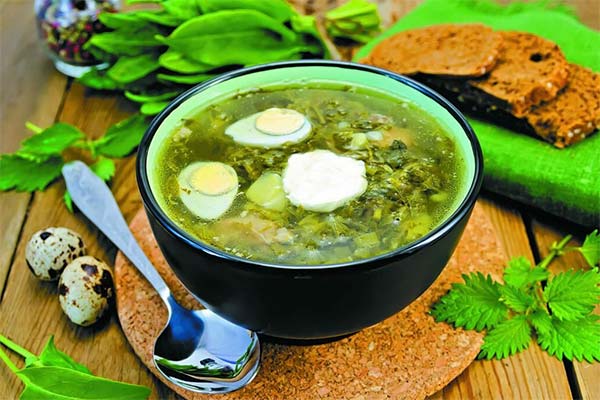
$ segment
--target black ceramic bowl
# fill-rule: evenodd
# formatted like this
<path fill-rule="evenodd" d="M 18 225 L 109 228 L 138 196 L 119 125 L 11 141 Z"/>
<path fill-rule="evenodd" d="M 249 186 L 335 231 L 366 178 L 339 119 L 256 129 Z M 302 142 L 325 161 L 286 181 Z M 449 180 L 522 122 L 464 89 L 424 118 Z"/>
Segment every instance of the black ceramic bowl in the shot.
<path fill-rule="evenodd" d="M 137 170 L 138 183 L 153 232 L 166 259 L 178 277 L 203 305 L 232 322 L 258 332 L 276 337 L 295 339 L 313 339 L 334 337 L 355 332 L 381 321 L 407 306 L 429 287 L 445 266 L 457 244 L 472 210 L 482 182 L 482 156 L 479 144 L 471 128 L 462 115 L 446 100 L 426 87 L 407 78 L 384 70 L 358 64 L 326 61 L 299 61 L 264 65 L 228 73 L 190 89 L 176 99 L 154 119 L 144 137 L 138 151 Z M 175 123 L 195 110 L 244 90 L 290 82 L 308 83 L 313 81 L 335 81 L 380 90 L 410 101 L 429 112 L 452 134 L 464 156 L 467 167 L 466 182 L 452 213 L 436 228 L 421 239 L 381 256 L 348 263 L 322 266 L 301 266 L 279 265 L 252 261 L 228 254 L 196 239 L 176 225 L 161 209 L 152 191 L 152 175 L 158 166 L 154 164 L 157 150 Z"/>

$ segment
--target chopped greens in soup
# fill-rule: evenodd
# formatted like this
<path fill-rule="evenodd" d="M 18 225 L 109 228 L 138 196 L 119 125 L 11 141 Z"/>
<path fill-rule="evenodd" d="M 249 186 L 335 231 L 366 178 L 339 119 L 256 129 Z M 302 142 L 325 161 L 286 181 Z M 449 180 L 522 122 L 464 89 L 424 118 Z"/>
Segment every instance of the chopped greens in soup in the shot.
<path fill-rule="evenodd" d="M 420 238 L 434 228 L 454 210 L 457 193 L 464 180 L 464 160 L 452 139 L 432 117 L 410 103 L 371 90 L 317 84 L 313 86 L 249 91 L 208 107 L 181 121 L 160 150 L 157 162 L 158 199 L 166 214 L 184 230 L 201 240 L 226 252 L 257 261 L 290 265 L 317 265 L 350 262 L 386 253 Z"/>

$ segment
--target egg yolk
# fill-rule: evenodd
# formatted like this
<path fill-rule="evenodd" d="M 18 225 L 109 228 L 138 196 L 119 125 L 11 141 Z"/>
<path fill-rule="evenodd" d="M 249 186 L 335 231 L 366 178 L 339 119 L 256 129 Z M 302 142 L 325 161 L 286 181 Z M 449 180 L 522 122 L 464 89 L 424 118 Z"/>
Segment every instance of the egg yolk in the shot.
<path fill-rule="evenodd" d="M 261 113 L 257 118 L 255 122 L 255 128 L 265 134 L 278 136 L 291 134 L 299 130 L 305 124 L 305 117 L 301 114 L 294 110 L 275 108 L 270 108 Z"/>
<path fill-rule="evenodd" d="M 207 163 L 197 168 L 190 176 L 189 183 L 192 188 L 197 191 L 207 195 L 219 195 L 231 191 L 237 184 L 237 180 L 225 166 L 219 163 Z"/>

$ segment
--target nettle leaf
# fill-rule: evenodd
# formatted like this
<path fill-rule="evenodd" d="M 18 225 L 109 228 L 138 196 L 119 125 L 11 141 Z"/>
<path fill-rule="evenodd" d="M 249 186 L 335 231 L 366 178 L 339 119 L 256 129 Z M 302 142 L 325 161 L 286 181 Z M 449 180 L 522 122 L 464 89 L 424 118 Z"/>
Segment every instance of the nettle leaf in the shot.
<path fill-rule="evenodd" d="M 67 368 L 76 370 L 83 373 L 91 374 L 88 368 L 81 364 L 75 361 L 65 353 L 57 349 L 54 344 L 54 337 L 51 336 L 37 359 L 26 359 L 26 367 L 48 367 L 50 366 Z"/>
<path fill-rule="evenodd" d="M 600 235 L 598 229 L 587 235 L 582 246 L 576 249 L 583 255 L 587 262 L 591 266 L 596 266 L 600 261 Z"/>
<path fill-rule="evenodd" d="M 511 285 L 506 285 L 500 286 L 501 299 L 500 300 L 510 308 L 517 312 L 524 312 L 535 304 L 535 300 L 534 296 L 528 293 L 522 289 Z"/>
<path fill-rule="evenodd" d="M 114 176 L 116 167 L 114 162 L 110 159 L 104 158 L 99 158 L 94 164 L 90 165 L 90 169 L 105 182 L 110 180 Z"/>
<path fill-rule="evenodd" d="M 501 322 L 496 326 L 487 332 L 478 358 L 484 358 L 489 359 L 496 358 L 500 359 L 517 353 L 527 348 L 531 341 L 531 328 L 525 315 L 519 315 L 512 318 Z"/>
<path fill-rule="evenodd" d="M 61 169 L 64 162 L 60 156 L 52 156 L 42 161 L 36 161 L 24 158 L 17 155 L 6 154 L 0 156 L 0 191 L 13 190 L 30 192 L 46 188 L 50 183 L 61 175 Z"/>
<path fill-rule="evenodd" d="M 136 114 L 131 117 L 119 122 L 108 129 L 104 136 L 94 142 L 94 149 L 99 154 L 110 157 L 123 157 L 129 154 L 138 146 L 141 139 L 147 128 L 147 124 L 144 116 Z"/>
<path fill-rule="evenodd" d="M 73 126 L 65 123 L 57 123 L 45 129 L 41 133 L 33 135 L 23 141 L 19 153 L 39 155 L 58 155 L 67 148 L 77 141 L 86 137 L 80 130 Z"/>
<path fill-rule="evenodd" d="M 517 288 L 522 288 L 535 283 L 546 280 L 549 276 L 549 272 L 545 269 L 537 266 L 533 267 L 528 259 L 524 257 L 512 258 L 508 263 L 508 267 L 505 269 L 503 278 L 505 282 Z"/>
<path fill-rule="evenodd" d="M 552 324 L 552 319 L 546 310 L 542 309 L 537 309 L 529 315 L 529 320 L 534 328 L 538 334 L 542 333 L 546 333 L 552 329 L 553 329 Z"/>
<path fill-rule="evenodd" d="M 500 285 L 492 280 L 490 275 L 485 276 L 479 272 L 468 275 L 463 275 L 464 283 L 454 283 L 449 293 L 444 296 L 433 306 L 431 313 L 437 321 L 443 321 L 452 323 L 457 327 L 480 330 L 492 328 L 508 317 L 508 307 L 500 301 Z"/>
<path fill-rule="evenodd" d="M 600 303 L 600 273 L 596 270 L 580 271 L 573 271 L 571 270 L 557 275 L 549 281 L 543 292 L 543 297 L 552 311 L 554 317 L 560 320 L 572 321 L 580 319 L 591 312 L 594 308 L 596 304 Z"/>
<path fill-rule="evenodd" d="M 551 328 L 547 331 L 538 331 L 538 344 L 551 355 L 555 356 L 560 360 L 564 358 L 571 360 L 576 359 L 581 362 L 584 358 L 587 362 L 600 361 L 600 329 L 599 316 L 591 314 L 574 321 L 559 320 L 558 318 L 551 318 Z"/>
<path fill-rule="evenodd" d="M 94 376 L 74 369 L 55 366 L 45 366 L 39 367 L 31 366 L 15 373 L 27 384 L 25 389 L 21 395 L 21 400 L 45 399 L 83 399 L 93 399 L 136 400 L 148 398 L 151 389 L 141 386 L 118 382 Z"/>

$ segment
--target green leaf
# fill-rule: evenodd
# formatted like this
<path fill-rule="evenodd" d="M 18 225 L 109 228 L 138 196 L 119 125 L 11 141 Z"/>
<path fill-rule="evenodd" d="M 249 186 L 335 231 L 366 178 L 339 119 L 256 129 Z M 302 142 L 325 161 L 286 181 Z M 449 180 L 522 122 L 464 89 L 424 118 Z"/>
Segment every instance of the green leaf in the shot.
<path fill-rule="evenodd" d="M 95 376 L 69 368 L 54 366 L 33 367 L 33 365 L 15 373 L 26 383 L 26 387 L 21 396 L 21 400 L 45 399 L 56 399 L 65 400 L 69 399 L 120 400 L 133 400 L 146 399 L 150 394 L 150 389 L 142 386 L 113 381 Z"/>
<path fill-rule="evenodd" d="M 349 0 L 348 2 L 330 11 L 325 14 L 325 25 L 329 35 L 335 39 L 348 39 L 356 41 L 360 43 L 366 43 L 374 36 L 380 32 L 380 26 L 381 22 L 376 5 L 365 0 Z"/>
<path fill-rule="evenodd" d="M 156 115 L 162 111 L 169 103 L 170 102 L 147 102 L 142 105 L 140 109 L 141 114 L 148 116 L 151 116 Z"/>
<path fill-rule="evenodd" d="M 583 255 L 587 262 L 591 266 L 595 266 L 599 264 L 600 260 L 600 235 L 598 229 L 587 235 L 582 246 L 576 249 Z"/>
<path fill-rule="evenodd" d="M 144 29 L 123 32 L 117 31 L 101 33 L 93 35 L 89 41 L 84 45 L 84 49 L 90 46 L 95 46 L 108 53 L 120 56 L 134 56 L 147 53 L 157 47 L 161 46 L 161 43 L 155 39 L 155 36 L 161 32 L 154 26 L 147 25 Z"/>
<path fill-rule="evenodd" d="M 121 56 L 111 68 L 107 70 L 106 75 L 113 80 L 121 84 L 131 83 L 132 82 L 138 80 L 156 70 L 160 67 L 156 54 L 150 53 L 129 57 Z"/>
<path fill-rule="evenodd" d="M 535 297 L 527 292 L 523 289 L 508 284 L 501 286 L 500 285 L 501 301 L 514 311 L 519 312 L 524 312 L 532 307 L 535 303 Z"/>
<path fill-rule="evenodd" d="M 532 268 L 530 261 L 524 257 L 512 258 L 508 263 L 508 267 L 505 269 L 503 278 L 506 283 L 517 288 L 523 288 L 538 282 L 546 280 L 549 276 L 549 272 L 545 269 L 536 266 Z"/>
<path fill-rule="evenodd" d="M 553 329 L 552 324 L 552 318 L 545 309 L 537 309 L 529 315 L 529 320 L 534 328 L 538 333 L 538 334 L 542 332 L 545 333 Z"/>
<path fill-rule="evenodd" d="M 189 20 L 202 14 L 202 12 L 199 6 L 200 1 L 180 0 L 166 0 L 161 3 L 165 11 L 170 15 L 178 18 L 184 21 Z"/>
<path fill-rule="evenodd" d="M 221 0 L 204 0 L 198 3 L 204 14 L 212 13 L 217 11 L 242 9 L 258 11 L 270 17 L 279 22 L 289 21 L 292 17 L 298 15 L 290 5 L 285 0 L 262 0 L 258 1 L 254 0 L 229 0 L 225 1 Z"/>
<path fill-rule="evenodd" d="M 48 156 L 51 155 L 58 155 L 67 148 L 77 141 L 85 137 L 83 133 L 74 126 L 64 123 L 57 123 L 45 129 L 41 133 L 33 135 L 23 141 L 20 148 L 19 153 Z"/>
<path fill-rule="evenodd" d="M 106 75 L 106 71 L 100 71 L 94 68 L 91 69 L 76 80 L 83 85 L 97 90 L 114 90 L 121 89 L 122 85 L 108 76 Z"/>
<path fill-rule="evenodd" d="M 164 11 L 145 10 L 143 11 L 137 11 L 136 14 L 137 17 L 143 20 L 157 24 L 169 27 L 176 27 L 181 24 L 184 20 L 176 16 L 174 16 Z"/>
<path fill-rule="evenodd" d="M 81 364 L 75 361 L 65 353 L 57 349 L 54 344 L 54 337 L 51 336 L 39 356 L 35 360 L 26 359 L 26 367 L 50 367 L 48 366 L 61 367 L 71 369 L 87 374 L 91 374 L 88 368 Z"/>
<path fill-rule="evenodd" d="M 531 328 L 525 315 L 519 315 L 501 322 L 487 333 L 478 358 L 483 359 L 490 359 L 494 358 L 501 359 L 517 353 L 527 348 L 531 341 Z"/>
<path fill-rule="evenodd" d="M 173 99 L 182 92 L 180 91 L 171 91 L 155 95 L 151 95 L 137 94 L 129 91 L 125 91 L 125 97 L 132 101 L 140 103 L 155 102 L 163 101 Z M 162 74 L 158 74 L 158 76 Z"/>
<path fill-rule="evenodd" d="M 103 12 L 98 15 L 98 18 L 102 24 L 109 28 L 114 29 L 139 29 L 145 27 L 148 22 L 140 18 L 137 12 L 121 12 L 117 13 L 109 12 Z"/>
<path fill-rule="evenodd" d="M 296 34 L 281 23 L 270 17 L 258 11 L 238 9 L 236 10 L 225 10 L 199 16 L 188 20 L 175 29 L 169 36 L 169 39 L 181 39 L 199 38 L 233 32 L 248 32 L 260 30 L 261 31 L 267 30 L 278 34 L 286 41 L 294 41 L 296 38 Z M 263 31 L 262 33 L 264 38 L 268 37 Z M 228 29 L 224 29 L 224 24 L 228 25 Z"/>
<path fill-rule="evenodd" d="M 138 146 L 141 139 L 147 128 L 146 120 L 144 116 L 136 114 L 131 117 L 119 122 L 108 129 L 106 134 L 93 143 L 95 151 L 99 154 L 110 157 L 123 157 L 129 154 Z"/>
<path fill-rule="evenodd" d="M 596 304 L 600 303 L 600 274 L 597 269 L 585 271 L 569 271 L 560 273 L 550 280 L 543 292 L 543 297 L 552 311 L 554 317 L 560 320 L 572 321 L 580 319 L 591 312 L 594 308 Z"/>
<path fill-rule="evenodd" d="M 200 83 L 213 78 L 218 75 L 208 74 L 201 74 L 183 75 L 167 74 L 159 73 L 156 78 L 161 81 L 171 82 L 181 84 L 195 84 Z"/>
<path fill-rule="evenodd" d="M 66 188 L 65 191 L 63 195 L 63 201 L 65 205 L 65 206 L 69 212 L 73 213 L 74 211 L 72 198 L 70 194 Z"/>
<path fill-rule="evenodd" d="M 16 155 L 5 154 L 0 156 L 0 190 L 3 191 L 14 189 L 18 191 L 24 191 L 31 192 L 37 190 L 42 190 L 55 179 L 61 175 L 61 170 L 63 163 L 63 159 L 58 156 L 52 156 L 40 162 L 29 160 Z"/>
<path fill-rule="evenodd" d="M 216 66 L 198 62 L 185 57 L 183 54 L 172 49 L 169 49 L 159 57 L 159 62 L 162 67 L 178 73 L 187 74 L 203 73 L 215 69 Z"/>
<path fill-rule="evenodd" d="M 431 313 L 437 321 L 443 321 L 452 323 L 457 327 L 463 327 L 467 329 L 475 329 L 479 331 L 485 328 L 490 329 L 508 317 L 508 309 L 505 304 L 500 301 L 500 285 L 492 280 L 490 276 L 485 276 L 478 272 L 467 275 L 463 275 L 464 283 L 454 283 L 449 293 L 442 297 L 433 307 Z"/>
<path fill-rule="evenodd" d="M 90 169 L 99 177 L 107 183 L 114 175 L 116 169 L 114 161 L 110 159 L 104 158 L 99 158 L 94 164 L 90 165 Z"/>
<path fill-rule="evenodd" d="M 571 360 L 576 359 L 581 362 L 584 358 L 587 362 L 600 361 L 600 325 L 598 316 L 592 314 L 584 317 L 578 320 L 572 321 L 560 320 L 557 318 L 551 318 L 551 325 L 552 329 L 545 331 L 538 330 L 538 344 L 551 355 L 555 356 L 560 360 L 564 358 Z"/>

